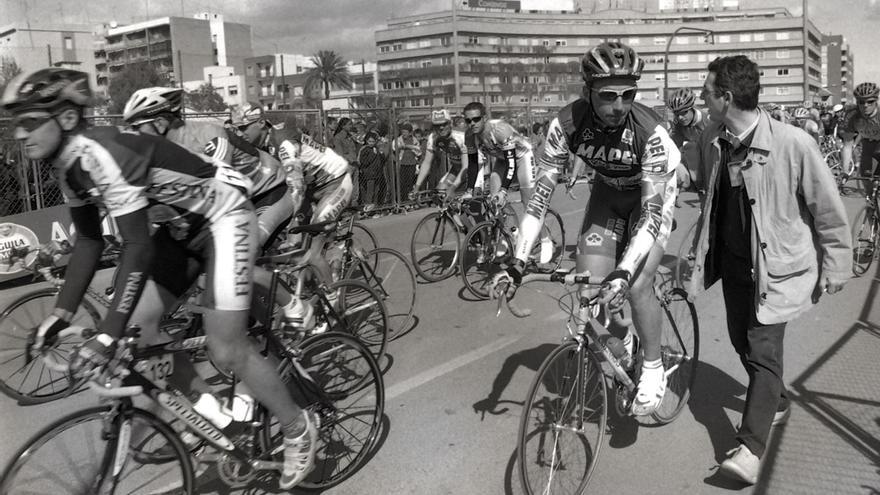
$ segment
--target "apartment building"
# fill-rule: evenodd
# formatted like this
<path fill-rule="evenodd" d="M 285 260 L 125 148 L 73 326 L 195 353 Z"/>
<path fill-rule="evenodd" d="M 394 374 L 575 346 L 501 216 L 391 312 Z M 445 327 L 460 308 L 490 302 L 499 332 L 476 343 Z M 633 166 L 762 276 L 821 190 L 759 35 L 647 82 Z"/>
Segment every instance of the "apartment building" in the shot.
<path fill-rule="evenodd" d="M 393 107 L 414 107 L 461 106 L 473 100 L 506 107 L 559 107 L 581 94 L 580 59 L 588 48 L 606 40 L 618 40 L 633 46 L 647 62 L 640 84 L 639 99 L 661 101 L 665 91 L 685 86 L 698 91 L 707 75 L 706 65 L 717 56 L 746 54 L 760 65 L 762 76 L 761 102 L 791 104 L 821 97 L 821 50 L 823 35 L 809 19 L 794 16 L 785 8 L 696 11 L 654 12 L 616 9 L 593 13 L 535 13 L 459 10 L 392 19 L 375 33 L 380 92 L 391 99 Z"/>
<path fill-rule="evenodd" d="M 43 25 L 23 23 L 17 23 L 0 27 L 0 64 L 3 59 L 12 60 L 25 72 L 51 66 L 70 68 L 90 73 L 93 86 L 97 83 L 97 72 L 95 64 L 93 29 L 88 25 Z"/>
<path fill-rule="evenodd" d="M 853 80 L 853 73 L 854 57 L 847 41 L 842 35 L 825 35 L 822 47 L 822 85 L 830 94 L 830 99 L 833 104 L 852 102 L 852 94 L 854 87 L 857 83 Z"/>
<path fill-rule="evenodd" d="M 193 18 L 179 17 L 164 17 L 124 26 L 112 27 L 107 30 L 103 46 L 97 51 L 99 67 L 106 67 L 107 82 L 128 64 L 150 63 L 159 69 L 174 84 L 179 84 L 183 81 L 202 80 L 204 68 L 210 66 L 232 67 L 237 74 L 244 74 L 244 59 L 252 55 L 251 30 L 250 25 L 226 22 L 220 14 L 202 13 Z"/>

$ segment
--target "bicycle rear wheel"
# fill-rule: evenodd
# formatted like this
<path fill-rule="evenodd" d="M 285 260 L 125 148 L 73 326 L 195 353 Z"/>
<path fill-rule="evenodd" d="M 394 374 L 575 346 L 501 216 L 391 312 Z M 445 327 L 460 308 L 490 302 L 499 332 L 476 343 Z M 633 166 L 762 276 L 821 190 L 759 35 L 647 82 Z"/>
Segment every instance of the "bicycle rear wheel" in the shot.
<path fill-rule="evenodd" d="M 386 310 L 389 326 L 389 339 L 393 340 L 411 330 L 414 320 L 413 316 L 416 299 L 417 283 L 414 269 L 409 261 L 401 253 L 389 248 L 378 248 L 365 254 L 365 258 L 357 257 L 345 274 L 345 278 L 364 281 L 381 297 Z M 368 259 L 375 258 L 377 262 L 374 267 L 370 266 Z"/>
<path fill-rule="evenodd" d="M 416 272 L 428 282 L 436 282 L 446 279 L 454 273 L 458 263 L 461 237 L 457 227 L 453 221 L 448 215 L 435 211 L 424 217 L 416 226 L 411 242 L 411 255 Z"/>
<path fill-rule="evenodd" d="M 866 205 L 857 214 L 853 223 L 852 237 L 853 249 L 853 272 L 855 276 L 860 276 L 868 271 L 876 255 L 878 232 L 880 228 L 880 221 L 878 221 L 876 212 L 871 207 Z"/>
<path fill-rule="evenodd" d="M 44 403 L 63 397 L 69 393 L 70 383 L 66 374 L 50 370 L 44 364 L 43 359 L 36 359 L 26 362 L 27 343 L 32 332 L 53 311 L 58 292 L 57 288 L 44 288 L 19 297 L 0 313 L 0 391 L 24 405 Z M 88 300 L 83 300 L 70 324 L 95 329 L 101 319 L 100 314 Z M 62 340 L 50 350 L 54 358 L 60 363 L 66 362 L 71 350 L 83 340 L 78 337 L 71 336 Z"/>
<path fill-rule="evenodd" d="M 384 415 L 384 383 L 378 364 L 369 351 L 357 340 L 346 334 L 334 332 L 308 338 L 300 345 L 301 355 L 297 358 L 298 368 L 287 361 L 284 376 L 288 389 L 296 402 L 319 417 L 319 444 L 317 449 L 314 469 L 300 486 L 309 489 L 325 489 L 336 485 L 350 477 L 361 468 L 376 447 Z M 278 422 L 263 409 L 265 427 L 261 436 L 264 448 L 268 451 L 282 442 L 282 436 Z M 296 369 L 303 369 L 308 376 L 301 375 Z"/>
<path fill-rule="evenodd" d="M 598 359 L 592 351 L 574 341 L 566 341 L 551 352 L 541 365 L 526 397 L 518 434 L 518 458 L 521 483 L 526 494 L 582 494 L 593 474 L 604 437 L 607 418 L 607 402 L 605 378 Z"/>
<path fill-rule="evenodd" d="M 536 265 L 537 271 L 541 273 L 550 273 L 558 269 L 561 265 L 565 249 L 565 234 L 564 225 L 561 217 L 553 208 L 548 208 L 545 216 L 540 235 L 533 249 L 532 257 Z M 542 263 L 541 259 L 547 259 L 548 261 Z"/>
<path fill-rule="evenodd" d="M 379 246 L 376 237 L 371 230 L 361 223 L 357 222 L 354 222 L 351 229 L 352 235 L 352 247 L 357 249 L 364 253 L 374 252 Z M 378 262 L 378 256 L 373 255 L 366 258 L 369 262 L 371 267 L 375 269 Z"/>
<path fill-rule="evenodd" d="M 0 494 L 93 494 L 97 493 L 142 494 L 195 493 L 193 470 L 188 452 L 173 430 L 151 413 L 137 408 L 127 409 L 124 414 L 113 413 L 112 406 L 101 406 L 75 412 L 49 425 L 34 436 L 13 457 L 0 479 Z M 153 451 L 160 447 L 169 447 L 172 454 L 163 463 L 141 463 L 136 460 L 138 452 Z"/>
<path fill-rule="evenodd" d="M 489 298 L 492 279 L 499 268 L 500 263 L 504 263 L 512 257 L 514 246 L 511 236 L 504 230 L 491 222 L 483 222 L 475 227 L 465 238 L 463 253 L 461 257 L 460 269 L 463 281 L 469 292 L 479 299 L 484 300 Z"/>
<path fill-rule="evenodd" d="M 679 288 L 672 288 L 659 297 L 664 316 L 661 338 L 661 356 L 667 376 L 667 385 L 666 392 L 659 406 L 650 417 L 636 417 L 639 422 L 645 425 L 663 425 L 671 422 L 679 416 L 688 402 L 696 378 L 699 360 L 699 326 L 695 306 L 688 300 L 687 292 Z"/>
<path fill-rule="evenodd" d="M 330 292 L 336 294 L 336 301 L 332 309 L 325 306 L 332 300 L 323 299 L 319 312 L 330 325 L 330 330 L 346 332 L 358 338 L 373 354 L 378 362 L 384 357 L 388 336 L 388 322 L 386 309 L 379 295 L 364 282 L 343 279 L 332 284 L 328 288 Z M 326 317 L 334 314 L 342 320 Z"/>

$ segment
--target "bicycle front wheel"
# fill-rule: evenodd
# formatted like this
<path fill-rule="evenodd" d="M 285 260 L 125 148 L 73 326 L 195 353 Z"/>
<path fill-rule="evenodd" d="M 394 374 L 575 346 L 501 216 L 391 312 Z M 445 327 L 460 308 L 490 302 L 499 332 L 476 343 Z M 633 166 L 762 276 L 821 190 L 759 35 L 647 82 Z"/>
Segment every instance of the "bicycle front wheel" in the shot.
<path fill-rule="evenodd" d="M 376 237 L 371 230 L 361 223 L 357 222 L 353 222 L 351 230 L 352 236 L 352 247 L 364 253 L 374 252 L 379 246 Z M 378 256 L 368 256 L 367 259 L 372 268 L 376 268 L 378 261 Z"/>
<path fill-rule="evenodd" d="M 326 300 L 335 308 L 321 308 L 325 316 L 335 313 L 341 321 L 332 321 L 330 328 L 335 331 L 342 331 L 355 336 L 372 352 L 378 362 L 384 357 L 388 336 L 388 322 L 386 309 L 379 295 L 365 283 L 359 281 L 343 279 L 334 283 L 329 286 L 330 293 L 335 293 L 335 303 L 330 299 Z"/>
<path fill-rule="evenodd" d="M 66 374 L 51 370 L 45 366 L 43 359 L 33 359 L 28 363 L 26 359 L 28 338 L 44 319 L 51 314 L 54 308 L 58 292 L 57 288 L 44 288 L 24 295 L 14 301 L 0 313 L 0 391 L 24 405 L 44 403 L 63 397 L 69 393 L 70 382 Z M 70 324 L 95 329 L 102 318 L 89 300 L 83 300 Z M 71 336 L 61 340 L 50 351 L 59 363 L 66 362 L 71 350 L 83 340 L 78 337 Z"/>
<path fill-rule="evenodd" d="M 447 215 L 436 211 L 427 215 L 417 224 L 411 240 L 411 255 L 415 269 L 422 278 L 429 282 L 437 282 L 447 278 L 453 274 L 457 266 L 461 239 L 458 229 L 453 220 Z"/>
<path fill-rule="evenodd" d="M 592 351 L 574 341 L 567 341 L 553 350 L 543 362 L 531 386 L 524 405 L 518 435 L 518 459 L 521 483 L 526 494 L 549 494 L 553 493 L 578 495 L 583 493 L 594 471 L 605 432 L 607 417 L 607 402 L 605 378 L 598 359 Z"/>
<path fill-rule="evenodd" d="M 460 269 L 463 282 L 470 293 L 482 300 L 489 299 L 492 279 L 499 268 L 500 263 L 506 262 L 512 257 L 514 246 L 510 235 L 505 231 L 491 222 L 485 222 L 476 226 L 465 238 L 463 255 L 461 257 Z"/>
<path fill-rule="evenodd" d="M 48 426 L 27 442 L 26 446 L 16 453 L 0 478 L 0 493 L 5 495 L 24 494 L 138 494 L 195 493 L 192 465 L 187 450 L 171 428 L 149 412 L 136 408 L 126 410 L 123 414 L 115 413 L 110 405 L 79 411 L 65 417 Z M 139 462 L 139 453 L 155 450 L 164 446 L 171 454 L 163 463 Z"/>
<path fill-rule="evenodd" d="M 860 276 L 868 271 L 876 255 L 878 232 L 880 225 L 876 216 L 876 212 L 870 206 L 864 206 L 856 216 L 853 225 L 852 237 L 853 249 L 853 275 Z"/>
<path fill-rule="evenodd" d="M 412 328 L 414 320 L 413 314 L 416 301 L 417 282 L 414 269 L 404 255 L 390 248 L 378 248 L 365 254 L 365 258 L 359 258 L 350 266 L 344 278 L 365 281 L 380 297 L 386 309 L 389 327 L 389 339 L 393 340 L 408 332 Z M 377 259 L 375 266 L 370 265 L 369 259 Z"/>
<path fill-rule="evenodd" d="M 692 249 L 697 224 L 695 221 L 685 233 L 683 238 L 679 246 L 675 268 L 675 282 L 678 287 L 686 290 L 690 283 L 692 277 L 695 259 Z"/>
<path fill-rule="evenodd" d="M 532 257 L 536 263 L 537 271 L 541 273 L 550 273 L 557 270 L 561 265 L 565 249 L 565 232 L 562 218 L 553 208 L 548 208 L 543 223 L 540 236 L 537 241 L 533 250 Z"/>
<path fill-rule="evenodd" d="M 366 461 L 373 452 L 378 442 L 384 413 L 384 383 L 378 364 L 369 351 L 357 340 L 346 334 L 333 332 L 308 338 L 300 346 L 301 352 L 294 367 L 287 361 L 286 384 L 294 400 L 319 418 L 319 438 L 314 469 L 300 486 L 309 489 L 325 489 L 336 485 L 352 476 Z M 267 451 L 282 442 L 282 434 L 276 419 L 265 417 L 261 438 Z"/>

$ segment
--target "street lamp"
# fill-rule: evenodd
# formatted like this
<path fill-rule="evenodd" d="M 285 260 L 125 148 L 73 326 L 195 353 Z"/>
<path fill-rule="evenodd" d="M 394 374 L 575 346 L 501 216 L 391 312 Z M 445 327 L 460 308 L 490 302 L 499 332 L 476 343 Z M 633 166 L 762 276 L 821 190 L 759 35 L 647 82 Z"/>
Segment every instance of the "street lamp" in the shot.
<path fill-rule="evenodd" d="M 673 40 L 678 33 L 684 31 L 700 33 L 704 34 L 708 40 L 711 37 L 711 43 L 714 44 L 714 33 L 712 30 L 686 26 L 681 26 L 674 31 L 667 40 L 664 56 L 664 91 L 662 96 L 664 101 L 666 101 L 668 93 L 668 65 L 669 51 Z"/>

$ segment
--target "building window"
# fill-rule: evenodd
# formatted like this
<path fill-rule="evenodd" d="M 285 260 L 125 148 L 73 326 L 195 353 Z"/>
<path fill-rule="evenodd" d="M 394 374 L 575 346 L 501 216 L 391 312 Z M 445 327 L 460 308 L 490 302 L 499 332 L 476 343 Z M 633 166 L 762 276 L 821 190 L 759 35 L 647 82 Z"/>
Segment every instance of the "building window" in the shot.
<path fill-rule="evenodd" d="M 421 48 L 429 48 L 431 45 L 431 41 L 426 39 L 427 40 L 420 40 L 418 43 L 418 47 Z"/>
<path fill-rule="evenodd" d="M 731 41 L 731 36 L 729 35 L 720 35 L 718 38 L 718 42 L 721 43 L 730 43 Z"/>
<path fill-rule="evenodd" d="M 754 41 L 765 41 L 765 33 L 754 33 L 753 36 Z"/>
<path fill-rule="evenodd" d="M 405 100 L 399 99 L 397 99 L 393 101 L 394 107 L 400 108 L 405 106 Z"/>
<path fill-rule="evenodd" d="M 698 73 L 698 79 L 702 81 L 706 79 L 708 73 L 704 71 L 702 71 Z"/>
<path fill-rule="evenodd" d="M 480 63 L 480 62 L 479 58 L 475 57 L 470 59 L 470 63 L 475 65 Z"/>
<path fill-rule="evenodd" d="M 689 73 L 684 73 L 680 72 L 676 74 L 677 76 L 677 80 L 680 81 L 686 81 L 690 79 L 690 77 Z"/>
<path fill-rule="evenodd" d="M 665 37 L 655 37 L 654 40 L 654 45 L 657 45 L 662 46 L 666 44 L 667 40 Z"/>
<path fill-rule="evenodd" d="M 492 103 L 498 103 L 502 100 L 501 99 L 500 95 L 493 94 L 489 96 L 489 102 Z"/>
<path fill-rule="evenodd" d="M 664 79 L 664 74 L 655 74 L 654 76 L 656 81 L 663 81 Z"/>
<path fill-rule="evenodd" d="M 412 107 L 416 107 L 420 106 L 420 99 L 417 98 L 415 99 L 410 100 L 410 104 Z"/>
<path fill-rule="evenodd" d="M 785 68 L 780 68 L 782 69 L 777 69 L 777 76 L 788 76 L 789 74 L 789 69 Z"/>
<path fill-rule="evenodd" d="M 396 89 L 400 89 L 404 88 L 404 84 L 403 81 L 394 81 L 394 88 Z"/>
<path fill-rule="evenodd" d="M 777 58 L 781 59 L 788 58 L 789 58 L 789 50 L 777 50 L 776 53 Z"/>
<path fill-rule="evenodd" d="M 638 45 L 640 41 L 640 39 L 638 38 L 629 38 L 628 40 L 628 44 L 631 45 Z"/>
<path fill-rule="evenodd" d="M 749 33 L 743 33 L 739 35 L 739 41 L 742 42 L 750 42 L 751 40 L 751 34 Z"/>
<path fill-rule="evenodd" d="M 683 45 L 685 44 L 689 44 L 689 37 L 685 36 L 677 36 L 675 39 L 675 44 Z"/>
<path fill-rule="evenodd" d="M 707 58 L 707 54 L 703 53 L 699 53 L 698 55 L 697 53 L 697 61 L 700 62 L 706 62 L 708 57 Z"/>
<path fill-rule="evenodd" d="M 545 39 L 541 41 L 542 46 L 549 47 L 550 45 L 550 40 Z"/>
<path fill-rule="evenodd" d="M 433 105 L 433 99 L 431 98 L 425 98 L 424 101 L 424 106 L 428 106 L 429 107 Z"/>
<path fill-rule="evenodd" d="M 479 38 L 478 36 L 470 35 L 468 38 L 468 43 L 471 44 L 479 44 Z"/>
<path fill-rule="evenodd" d="M 432 64 L 433 63 L 429 60 L 425 60 L 421 62 L 421 67 L 424 68 L 430 67 Z"/>
<path fill-rule="evenodd" d="M 567 40 L 556 40 L 555 43 L 556 46 L 567 46 Z"/>
<path fill-rule="evenodd" d="M 519 98 L 519 102 L 522 103 L 528 103 L 528 98 L 524 96 L 522 96 Z"/>
<path fill-rule="evenodd" d="M 277 87 L 277 93 L 283 93 L 284 91 L 284 85 L 280 84 L 278 84 Z"/>
<path fill-rule="evenodd" d="M 681 63 L 685 63 L 689 62 L 689 55 L 685 54 L 680 54 L 676 56 L 676 62 Z"/>
<path fill-rule="evenodd" d="M 391 82 L 382 82 L 382 89 L 385 90 L 391 90 L 393 86 Z"/>
<path fill-rule="evenodd" d="M 440 39 L 442 47 L 443 46 L 450 46 L 451 44 L 451 36 L 442 36 Z"/>
<path fill-rule="evenodd" d="M 380 53 L 386 53 L 390 51 L 390 47 L 386 45 L 380 47 Z"/>
<path fill-rule="evenodd" d="M 544 96 L 543 101 L 546 103 L 551 103 L 552 101 L 552 97 L 550 96 Z"/>
<path fill-rule="evenodd" d="M 765 57 L 765 51 L 761 50 L 759 50 L 754 52 L 754 56 L 756 60 L 763 60 Z"/>
<path fill-rule="evenodd" d="M 73 38 L 65 35 L 64 40 L 64 48 L 68 50 L 73 50 Z"/>
<path fill-rule="evenodd" d="M 776 39 L 779 40 L 786 40 L 790 39 L 790 33 L 786 32 L 780 32 L 776 33 Z"/>
<path fill-rule="evenodd" d="M 444 96 L 444 98 L 443 100 L 445 105 L 453 104 L 454 102 L 454 97 L 452 96 Z"/>
<path fill-rule="evenodd" d="M 238 95 L 239 91 L 237 86 L 229 86 L 228 89 L 228 94 L 229 96 L 233 96 Z"/>
<path fill-rule="evenodd" d="M 403 45 L 400 43 L 396 43 L 392 45 L 392 51 L 400 51 L 403 49 Z"/>
<path fill-rule="evenodd" d="M 776 90 L 776 94 L 779 95 L 788 95 L 789 93 L 789 88 L 787 87 L 777 87 Z"/>
<path fill-rule="evenodd" d="M 446 56 L 445 56 L 441 58 L 441 65 L 451 65 L 452 63 L 452 57 Z"/>
<path fill-rule="evenodd" d="M 416 42 L 408 42 L 404 45 L 407 50 L 414 49 L 418 48 L 418 43 Z"/>

